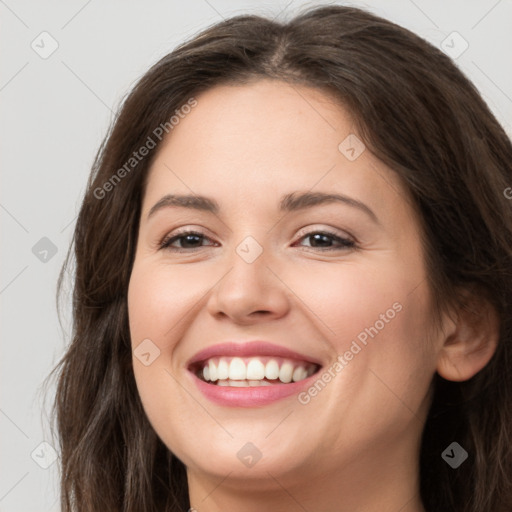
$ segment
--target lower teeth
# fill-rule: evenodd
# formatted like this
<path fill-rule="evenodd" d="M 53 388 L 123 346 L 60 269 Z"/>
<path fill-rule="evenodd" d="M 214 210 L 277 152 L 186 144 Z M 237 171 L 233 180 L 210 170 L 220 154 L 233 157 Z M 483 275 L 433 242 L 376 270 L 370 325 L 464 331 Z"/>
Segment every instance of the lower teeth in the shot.
<path fill-rule="evenodd" d="M 241 387 L 249 387 L 266 386 L 270 386 L 274 384 L 270 381 L 266 380 L 217 380 L 214 385 L 222 386 Z M 273 382 L 275 383 L 280 382 L 278 379 Z"/>

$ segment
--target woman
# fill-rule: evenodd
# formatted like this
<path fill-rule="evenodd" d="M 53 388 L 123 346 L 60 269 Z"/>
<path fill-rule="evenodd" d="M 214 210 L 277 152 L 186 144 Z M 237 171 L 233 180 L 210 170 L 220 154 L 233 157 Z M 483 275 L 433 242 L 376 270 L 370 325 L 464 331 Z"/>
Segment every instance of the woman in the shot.
<path fill-rule="evenodd" d="M 239 16 L 209 28 L 156 63 L 128 95 L 94 165 L 75 230 L 74 339 L 60 364 L 56 408 L 61 447 L 63 511 L 232 511 L 274 510 L 499 512 L 512 510 L 512 378 L 511 374 L 512 214 L 505 192 L 512 184 L 512 144 L 474 87 L 443 53 L 407 30 L 354 7 L 329 6 L 312 9 L 283 25 L 257 16 Z"/>

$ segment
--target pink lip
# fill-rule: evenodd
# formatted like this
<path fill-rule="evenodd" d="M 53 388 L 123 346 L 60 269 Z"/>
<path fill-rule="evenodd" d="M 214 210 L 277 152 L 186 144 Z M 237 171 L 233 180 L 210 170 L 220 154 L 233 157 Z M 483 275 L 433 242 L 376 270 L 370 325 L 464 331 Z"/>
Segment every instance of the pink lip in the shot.
<path fill-rule="evenodd" d="M 206 383 L 191 372 L 189 373 L 196 385 L 206 398 L 219 405 L 237 407 L 252 407 L 263 406 L 298 393 L 310 386 L 314 380 L 318 379 L 318 372 L 301 381 L 287 384 L 274 384 L 270 386 L 244 387 L 238 387 L 220 386 Z"/>
<path fill-rule="evenodd" d="M 241 357 L 268 356 L 280 357 L 289 359 L 314 363 L 321 366 L 323 364 L 319 360 L 266 341 L 256 340 L 242 343 L 236 342 L 226 342 L 212 346 L 200 351 L 191 358 L 187 364 L 188 367 L 196 363 L 210 358 L 223 356 L 232 357 L 236 356 Z"/>
<path fill-rule="evenodd" d="M 188 372 L 198 388 L 206 398 L 220 405 L 238 407 L 248 407 L 263 406 L 298 393 L 309 386 L 317 377 L 317 372 L 309 377 L 298 382 L 275 384 L 270 386 L 240 387 L 219 386 L 207 383 L 197 377 L 191 367 L 195 364 L 213 357 L 219 357 L 223 356 L 236 357 L 272 356 L 313 363 L 323 366 L 320 360 L 299 353 L 272 343 L 257 340 L 243 343 L 227 342 L 209 347 L 197 353 L 187 364 Z"/>

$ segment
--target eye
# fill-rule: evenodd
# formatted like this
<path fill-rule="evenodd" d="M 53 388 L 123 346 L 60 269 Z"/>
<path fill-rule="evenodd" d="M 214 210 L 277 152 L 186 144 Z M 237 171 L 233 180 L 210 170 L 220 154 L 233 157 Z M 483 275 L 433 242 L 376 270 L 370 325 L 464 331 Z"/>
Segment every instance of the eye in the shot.
<path fill-rule="evenodd" d="M 310 239 L 310 245 L 305 247 L 317 248 L 321 251 L 338 250 L 345 250 L 357 247 L 356 246 L 355 242 L 350 239 L 341 237 L 331 232 L 324 230 L 320 231 L 312 231 L 302 236 L 300 240 Z M 332 241 L 336 242 L 338 246 L 332 246 Z"/>
<path fill-rule="evenodd" d="M 299 240 L 305 240 L 310 239 L 310 245 L 305 246 L 322 251 L 337 250 L 345 250 L 356 247 L 355 242 L 350 239 L 341 237 L 329 231 L 323 230 L 321 231 L 312 231 L 302 236 Z M 177 252 L 188 252 L 205 246 L 201 242 L 205 240 L 212 241 L 203 234 L 199 232 L 190 230 L 178 233 L 171 236 L 166 236 L 159 244 L 160 249 L 165 249 Z M 173 246 L 177 241 L 180 245 L 179 247 Z M 338 245 L 333 246 L 333 242 Z M 216 245 L 214 243 L 209 245 Z"/>
<path fill-rule="evenodd" d="M 184 231 L 171 236 L 173 237 L 166 236 L 159 245 L 160 249 L 167 249 L 172 251 L 181 252 L 187 252 L 201 247 L 200 241 L 205 240 L 209 240 L 206 236 L 199 232 L 193 231 Z M 180 247 L 175 247 L 171 246 L 176 242 L 181 242 L 179 243 L 183 245 Z"/>

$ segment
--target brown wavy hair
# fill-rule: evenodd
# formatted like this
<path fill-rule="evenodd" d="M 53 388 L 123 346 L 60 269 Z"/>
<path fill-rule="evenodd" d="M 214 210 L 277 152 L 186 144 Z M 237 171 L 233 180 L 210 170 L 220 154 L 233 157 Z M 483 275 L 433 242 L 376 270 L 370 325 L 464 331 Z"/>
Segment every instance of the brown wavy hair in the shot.
<path fill-rule="evenodd" d="M 396 24 L 354 7 L 320 6 L 304 11 L 286 23 L 251 15 L 238 16 L 213 25 L 156 62 L 126 96 L 95 159 L 74 232 L 73 241 L 59 279 L 59 294 L 74 251 L 72 342 L 52 373 L 58 372 L 57 391 L 52 413 L 56 421 L 61 457 L 61 506 L 63 512 L 139 512 L 186 511 L 189 506 L 185 467 L 158 438 L 144 413 L 134 379 L 127 306 L 127 292 L 135 251 L 141 205 L 148 170 L 160 145 L 114 183 L 113 177 L 162 125 L 196 94 L 221 84 L 245 84 L 261 77 L 312 86 L 335 95 L 354 118 L 358 132 L 369 150 L 398 174 L 420 214 L 425 258 L 435 303 L 433 319 L 450 304 L 465 307 L 460 291 L 469 289 L 492 305 L 501 320 L 498 347 L 490 362 L 470 380 L 453 383 L 434 373 L 432 401 L 422 438 L 419 471 L 422 503 L 428 512 L 511 512 L 512 498 L 512 204 L 503 191 L 512 185 L 512 143 L 474 86 L 445 54 L 418 36 Z M 457 470 L 447 466 L 440 453 L 455 439 L 470 455 Z"/>

